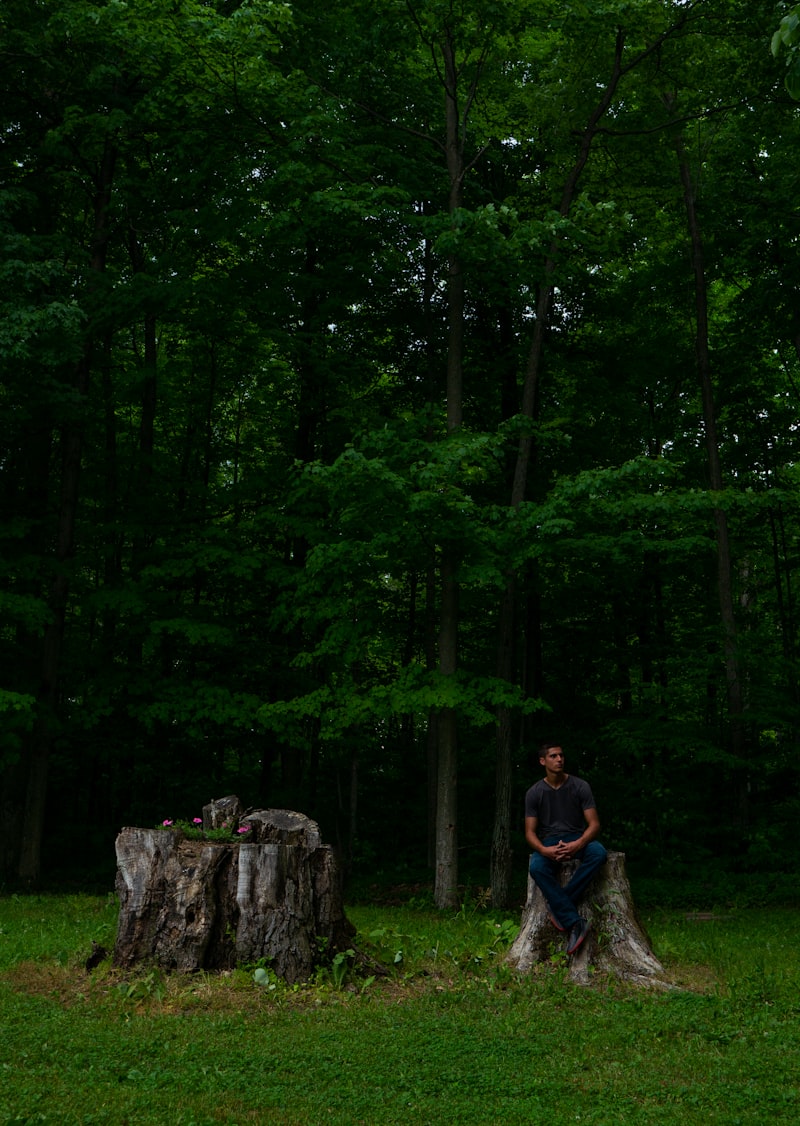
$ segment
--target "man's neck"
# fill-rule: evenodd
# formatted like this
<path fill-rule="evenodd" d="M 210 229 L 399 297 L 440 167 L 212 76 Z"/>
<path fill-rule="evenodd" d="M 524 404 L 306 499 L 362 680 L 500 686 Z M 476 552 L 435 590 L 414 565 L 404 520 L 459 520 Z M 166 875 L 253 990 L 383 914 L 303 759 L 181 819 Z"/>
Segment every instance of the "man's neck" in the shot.
<path fill-rule="evenodd" d="M 546 773 L 545 780 L 553 789 L 559 789 L 567 781 L 568 775 L 562 771 L 557 773 Z"/>

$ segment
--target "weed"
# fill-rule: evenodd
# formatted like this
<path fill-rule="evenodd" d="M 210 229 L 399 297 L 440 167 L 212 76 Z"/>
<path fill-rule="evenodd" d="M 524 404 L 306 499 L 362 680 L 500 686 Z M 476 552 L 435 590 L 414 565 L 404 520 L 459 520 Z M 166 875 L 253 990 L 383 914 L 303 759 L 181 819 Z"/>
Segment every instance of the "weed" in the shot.
<path fill-rule="evenodd" d="M 118 982 L 114 988 L 119 996 L 123 1001 L 136 1003 L 148 999 L 162 1000 L 166 994 L 166 985 L 163 973 L 157 968 L 153 968 L 143 974 L 135 977 L 131 980 Z"/>
<path fill-rule="evenodd" d="M 551 942 L 548 947 L 548 961 L 549 965 L 556 969 L 565 970 L 569 967 L 569 958 L 563 945 Z"/>
<path fill-rule="evenodd" d="M 473 895 L 472 891 L 468 886 L 464 892 L 458 914 L 458 917 L 465 919 L 479 911 L 486 910 L 491 902 L 491 888 L 484 888 L 478 887 Z"/>
<path fill-rule="evenodd" d="M 280 984 L 280 980 L 271 968 L 265 965 L 258 965 L 253 972 L 253 979 L 256 984 L 271 991 L 275 991 Z"/>

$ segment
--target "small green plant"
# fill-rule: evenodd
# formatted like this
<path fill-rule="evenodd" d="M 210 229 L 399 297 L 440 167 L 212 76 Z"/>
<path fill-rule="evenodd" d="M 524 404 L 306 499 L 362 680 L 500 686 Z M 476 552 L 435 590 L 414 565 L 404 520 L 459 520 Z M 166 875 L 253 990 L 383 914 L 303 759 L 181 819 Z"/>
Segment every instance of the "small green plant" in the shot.
<path fill-rule="evenodd" d="M 505 990 L 512 986 L 517 980 L 517 976 L 514 970 L 505 962 L 500 962 L 494 969 L 493 975 L 488 981 L 488 987 L 490 992 L 497 990 Z"/>
<path fill-rule="evenodd" d="M 338 952 L 334 957 L 331 964 L 331 972 L 334 988 L 338 990 L 342 989 L 346 979 L 352 961 L 355 957 L 355 952 L 351 947 L 346 950 Z"/>
<path fill-rule="evenodd" d="M 566 970 L 569 964 L 569 958 L 564 947 L 553 942 L 551 942 L 548 948 L 549 960 L 549 964 L 555 968 Z"/>
<path fill-rule="evenodd" d="M 465 891 L 457 917 L 467 920 L 472 915 L 479 911 L 485 911 L 489 906 L 491 902 L 491 888 L 485 888 L 479 887 L 475 889 L 474 894 L 471 888 L 467 887 Z"/>
<path fill-rule="evenodd" d="M 279 979 L 272 969 L 264 965 L 260 965 L 254 970 L 253 977 L 255 984 L 270 991 L 275 991 L 279 983 Z"/>
<path fill-rule="evenodd" d="M 162 973 L 156 967 L 145 974 L 130 981 L 124 981 L 117 984 L 116 991 L 123 1001 L 134 1003 L 150 999 L 162 1000 L 166 994 L 166 984 Z"/>
<path fill-rule="evenodd" d="M 486 921 L 485 926 L 492 938 L 490 945 L 491 951 L 496 952 L 512 943 L 519 929 L 519 924 L 516 918 L 506 918 L 499 921 L 491 920 Z"/>
<path fill-rule="evenodd" d="M 336 991 L 341 991 L 345 984 L 355 956 L 355 949 L 349 948 L 346 950 L 337 952 L 331 960 L 329 965 L 321 965 L 316 969 L 315 980 L 317 985 L 323 987 L 329 985 Z M 323 940 L 318 943 L 323 953 L 328 944 L 327 940 Z"/>

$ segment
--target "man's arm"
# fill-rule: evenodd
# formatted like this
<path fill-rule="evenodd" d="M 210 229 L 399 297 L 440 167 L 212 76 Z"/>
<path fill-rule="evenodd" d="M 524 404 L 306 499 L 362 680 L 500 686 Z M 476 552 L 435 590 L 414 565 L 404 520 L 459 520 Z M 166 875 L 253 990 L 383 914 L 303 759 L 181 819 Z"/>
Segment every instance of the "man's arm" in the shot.
<path fill-rule="evenodd" d="M 528 843 L 534 851 L 553 859 L 558 859 L 558 850 L 563 845 L 544 846 L 538 835 L 538 817 L 534 816 L 527 816 L 525 819 L 525 836 Z"/>
<path fill-rule="evenodd" d="M 569 859 L 582 849 L 599 835 L 600 829 L 600 822 L 596 808 L 588 808 L 583 811 L 586 824 L 586 828 L 581 836 L 573 842 L 561 843 L 557 846 L 556 858 L 560 860 Z"/>

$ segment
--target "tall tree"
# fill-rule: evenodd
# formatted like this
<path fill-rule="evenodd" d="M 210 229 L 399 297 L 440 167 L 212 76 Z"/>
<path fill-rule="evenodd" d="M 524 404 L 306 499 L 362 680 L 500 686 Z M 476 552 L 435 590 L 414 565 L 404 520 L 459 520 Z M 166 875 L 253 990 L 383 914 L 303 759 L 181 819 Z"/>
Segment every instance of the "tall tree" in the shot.
<path fill-rule="evenodd" d="M 13 218 L 39 271 L 45 255 L 62 260 L 55 281 L 63 308 L 74 310 L 72 346 L 60 356 L 29 350 L 25 374 L 37 385 L 51 388 L 48 416 L 40 421 L 56 435 L 60 456 L 57 471 L 47 475 L 51 501 L 38 516 L 47 523 L 49 508 L 56 518 L 41 538 L 52 541 L 47 619 L 41 639 L 36 714 L 16 775 L 25 792 L 24 819 L 17 838 L 18 876 L 28 882 L 39 876 L 50 750 L 64 713 L 62 658 L 71 585 L 79 568 L 74 557 L 81 504 L 81 467 L 89 455 L 87 445 L 96 380 L 102 368 L 107 408 L 112 396 L 110 349 L 119 348 L 119 330 L 132 326 L 144 305 L 144 374 L 140 432 L 143 465 L 151 471 L 154 440 L 156 321 L 138 280 L 145 271 L 139 230 L 156 227 L 164 215 L 140 209 L 159 146 L 198 119 L 197 84 L 180 85 L 189 75 L 192 38 L 225 59 L 230 43 L 210 48 L 216 15 L 202 5 L 167 6 L 157 0 L 134 11 L 114 5 L 77 0 L 55 10 L 17 5 L 4 24 L 5 87 L 3 145 L 12 176 L 9 192 Z M 175 160 L 183 159 L 183 177 L 196 185 L 207 155 L 184 141 L 171 155 L 173 183 L 182 180 Z M 125 261 L 126 213 L 140 228 L 129 227 L 134 252 L 132 267 Z M 209 120 L 204 89 L 202 115 Z M 204 79 L 215 73 L 215 63 L 204 72 Z"/>

